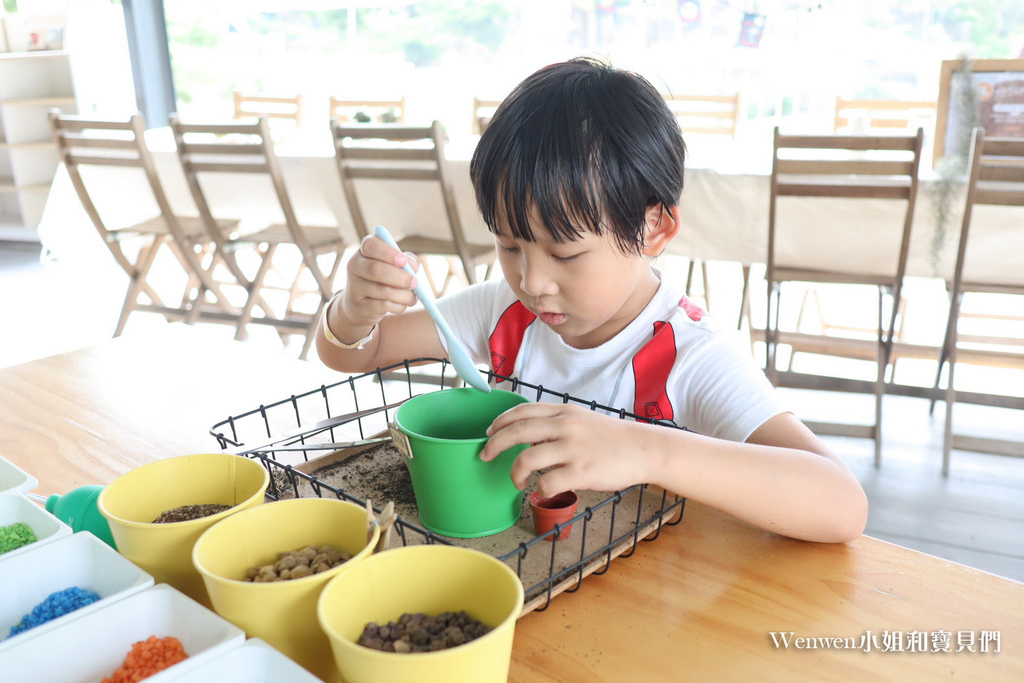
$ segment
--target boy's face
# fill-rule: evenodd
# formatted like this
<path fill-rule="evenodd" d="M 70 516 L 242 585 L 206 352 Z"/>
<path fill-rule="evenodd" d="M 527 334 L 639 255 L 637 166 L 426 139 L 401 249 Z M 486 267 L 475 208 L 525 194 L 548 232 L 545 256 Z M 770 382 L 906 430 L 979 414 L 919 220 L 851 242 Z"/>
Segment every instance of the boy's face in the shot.
<path fill-rule="evenodd" d="M 566 343 L 575 348 L 593 348 L 611 339 L 638 315 L 657 291 L 659 282 L 644 255 L 624 253 L 609 233 L 601 236 L 586 231 L 578 241 L 557 243 L 542 225 L 533 210 L 531 214 L 531 229 L 537 241 L 530 242 L 513 238 L 508 226 L 500 226 L 495 237 L 499 261 L 506 280 L 520 301 L 544 323 L 561 336 Z"/>

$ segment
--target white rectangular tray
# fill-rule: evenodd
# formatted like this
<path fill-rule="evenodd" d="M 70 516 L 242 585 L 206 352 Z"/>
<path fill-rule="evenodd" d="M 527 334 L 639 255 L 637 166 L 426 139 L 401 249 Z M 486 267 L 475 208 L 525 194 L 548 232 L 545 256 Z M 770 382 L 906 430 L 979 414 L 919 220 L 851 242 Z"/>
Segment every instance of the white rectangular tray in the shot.
<path fill-rule="evenodd" d="M 0 492 L 13 491 L 24 492 L 36 488 L 39 482 L 33 477 L 10 461 L 0 455 Z"/>
<path fill-rule="evenodd" d="M 76 533 L 44 544 L 28 546 L 25 552 L 9 557 L 0 555 L 0 584 L 3 588 L 0 605 L 0 659 L 5 650 L 21 639 L 55 627 L 63 622 L 80 618 L 110 602 L 118 600 L 153 585 L 154 578 L 90 533 Z M 102 599 L 8 639 L 9 630 L 52 593 L 76 586 L 97 593 Z"/>
<path fill-rule="evenodd" d="M 23 523 L 29 526 L 38 540 L 34 543 L 0 554 L 0 558 L 9 558 L 17 554 L 24 553 L 40 544 L 70 535 L 72 531 L 70 527 L 20 493 L 9 491 L 0 494 L 0 527 L 10 526 L 17 523 Z M 1 639 L 7 634 L 0 634 Z"/>
<path fill-rule="evenodd" d="M 179 666 L 146 680 L 149 683 L 164 683 L 165 679 L 157 677 L 167 675 L 166 683 L 248 683 L 323 683 L 318 678 L 265 642 L 257 638 L 250 638 L 243 645 L 210 657 L 193 667 L 179 671 Z"/>
<path fill-rule="evenodd" d="M 6 680 L 39 683 L 97 683 L 121 667 L 133 644 L 154 635 L 161 638 L 171 636 L 180 640 L 189 658 L 170 668 L 146 679 L 148 683 L 168 680 L 172 674 L 196 667 L 209 657 L 242 644 L 246 638 L 242 630 L 168 585 L 160 584 L 107 605 L 83 617 L 68 621 L 39 635 L 16 642 L 18 638 L 12 639 L 12 646 L 0 653 L 0 668 Z"/>

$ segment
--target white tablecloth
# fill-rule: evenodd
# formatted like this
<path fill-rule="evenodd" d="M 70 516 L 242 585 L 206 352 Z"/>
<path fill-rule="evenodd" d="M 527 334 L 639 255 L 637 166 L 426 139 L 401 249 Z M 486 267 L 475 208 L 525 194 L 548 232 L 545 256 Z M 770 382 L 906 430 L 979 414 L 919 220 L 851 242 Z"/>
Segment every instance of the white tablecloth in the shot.
<path fill-rule="evenodd" d="M 690 164 L 680 205 L 684 227 L 668 252 L 694 258 L 762 264 L 766 259 L 771 147 L 691 144 Z M 779 263 L 886 272 L 897 256 L 904 203 L 888 200 L 780 198 L 780 208 Z M 350 244 L 356 240 L 328 137 L 320 139 L 281 143 L 279 151 L 288 189 L 301 223 L 336 226 Z M 413 232 L 445 236 L 449 234 L 440 194 L 432 186 L 408 181 L 360 180 L 357 186 L 368 222 L 384 224 L 397 235 Z M 976 207 L 967 278 L 989 282 L 1024 283 L 1024 222 L 1019 209 L 1008 207 Z M 964 202 L 962 189 L 955 192 L 947 232 L 936 244 L 936 180 L 925 172 L 918 195 L 907 274 L 925 277 L 951 277 Z M 58 169 L 39 229 L 41 241 L 59 260 L 79 260 L 106 252 L 85 215 L 63 168 Z M 243 230 L 283 220 L 270 184 L 252 176 L 215 175 L 203 181 L 215 215 L 243 218 Z M 141 170 L 94 167 L 83 172 L 97 204 L 112 225 L 122 225 L 157 214 Z M 477 210 L 469 175 L 470 141 L 452 143 L 448 156 L 458 209 L 469 241 L 485 243 L 492 239 Z M 196 215 L 168 130 L 160 129 L 148 133 L 160 176 L 173 208 L 182 215 Z M 842 240 L 855 240 L 867 249 L 857 258 Z"/>

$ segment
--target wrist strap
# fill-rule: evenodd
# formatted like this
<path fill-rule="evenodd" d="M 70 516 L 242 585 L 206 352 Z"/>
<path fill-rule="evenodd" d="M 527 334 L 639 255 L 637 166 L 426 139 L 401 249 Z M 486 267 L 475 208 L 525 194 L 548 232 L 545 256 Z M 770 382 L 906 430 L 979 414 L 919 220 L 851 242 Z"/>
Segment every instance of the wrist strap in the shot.
<path fill-rule="evenodd" d="M 328 324 L 328 312 L 340 292 L 332 297 L 324 308 L 321 320 L 321 325 L 324 335 L 328 342 L 340 348 L 347 350 L 361 350 L 372 340 L 374 332 L 378 329 L 376 323 L 367 335 L 353 344 L 347 344 L 339 340 L 332 332 Z"/>

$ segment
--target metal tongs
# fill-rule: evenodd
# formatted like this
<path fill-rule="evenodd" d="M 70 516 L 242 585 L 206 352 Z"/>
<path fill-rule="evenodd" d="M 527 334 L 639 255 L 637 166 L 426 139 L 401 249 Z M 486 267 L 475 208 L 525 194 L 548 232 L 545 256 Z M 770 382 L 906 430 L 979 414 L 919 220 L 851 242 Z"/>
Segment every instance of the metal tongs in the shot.
<path fill-rule="evenodd" d="M 313 444 L 298 443 L 275 446 L 293 439 L 301 439 L 314 436 L 325 431 L 371 415 L 380 412 L 397 408 L 409 399 L 406 399 L 382 406 L 349 413 L 324 419 L 310 426 L 296 428 L 285 433 L 254 445 L 241 445 L 232 452 L 237 455 L 244 455 L 262 451 L 335 450 L 354 446 L 367 445 L 390 440 L 390 436 L 372 439 L 354 440 L 356 441 Z"/>

